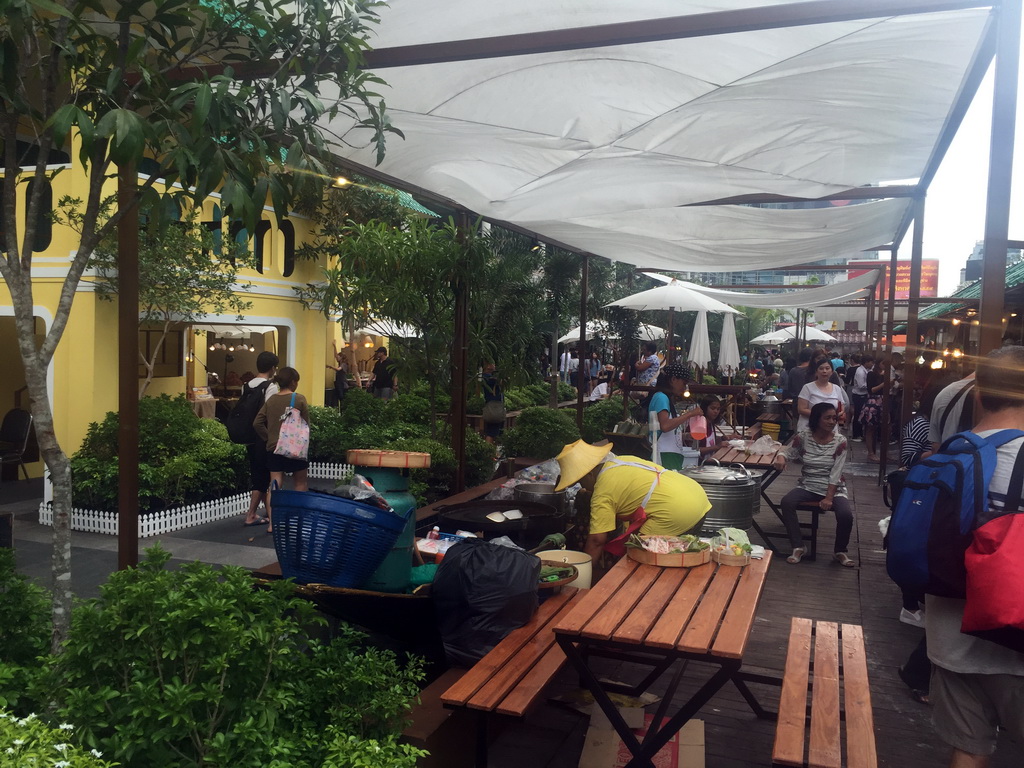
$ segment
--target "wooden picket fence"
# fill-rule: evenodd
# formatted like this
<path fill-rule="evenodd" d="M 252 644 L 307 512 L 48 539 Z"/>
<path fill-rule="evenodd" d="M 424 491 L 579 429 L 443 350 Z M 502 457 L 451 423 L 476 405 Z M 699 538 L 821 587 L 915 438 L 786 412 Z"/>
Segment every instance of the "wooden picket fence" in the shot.
<path fill-rule="evenodd" d="M 222 498 L 158 511 L 142 513 L 139 520 L 139 538 L 155 536 L 247 513 L 250 497 L 249 491 Z M 112 535 L 118 535 L 118 517 L 115 511 L 72 508 L 72 530 Z M 340 479 L 352 473 L 355 469 L 352 465 L 321 462 L 310 462 L 309 477 L 313 479 Z M 53 519 L 52 502 L 46 499 L 39 507 L 39 524 L 52 525 Z"/>

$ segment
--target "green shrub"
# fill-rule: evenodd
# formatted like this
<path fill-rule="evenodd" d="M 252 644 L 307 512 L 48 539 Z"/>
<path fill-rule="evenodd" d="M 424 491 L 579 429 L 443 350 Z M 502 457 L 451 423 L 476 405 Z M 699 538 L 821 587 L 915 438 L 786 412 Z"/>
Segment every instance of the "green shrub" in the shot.
<path fill-rule="evenodd" d="M 51 727 L 33 714 L 20 719 L 7 712 L 0 711 L 0 768 L 26 768 L 30 766 L 58 766 L 62 768 L 112 768 L 118 764 L 101 759 L 103 754 L 96 750 L 87 751 L 71 742 L 75 739 L 74 725 L 63 723 L 56 727 Z"/>
<path fill-rule="evenodd" d="M 139 403 L 139 505 L 144 511 L 197 502 L 232 494 L 245 487 L 248 470 L 245 447 L 231 442 L 223 425 L 214 420 L 197 418 L 184 395 L 173 398 L 164 395 L 154 398 L 143 398 Z M 101 422 L 91 424 L 81 447 L 71 460 L 74 500 L 80 506 L 112 510 L 117 508 L 119 474 L 117 440 L 119 415 L 110 411 Z"/>
<path fill-rule="evenodd" d="M 623 418 L 623 402 L 621 397 L 616 395 L 604 400 L 597 401 L 587 406 L 584 411 L 583 427 L 581 431 L 583 439 L 589 442 L 597 442 L 605 438 L 604 432 L 611 431 Z"/>
<path fill-rule="evenodd" d="M 702 379 L 702 385 L 713 386 L 720 384 L 718 380 L 715 376 L 709 374 L 705 374 Z"/>
<path fill-rule="evenodd" d="M 16 570 L 13 550 L 0 547 L 0 707 L 26 715 L 40 704 L 30 699 L 29 691 L 34 690 L 40 669 L 39 659 L 48 653 L 50 640 L 49 596 L 46 590 L 34 584 Z"/>
<path fill-rule="evenodd" d="M 483 395 L 473 395 L 467 399 L 467 413 L 477 415 L 482 414 L 485 401 Z M 510 410 L 514 410 L 508 401 L 508 397 L 506 394 L 506 407 Z"/>
<path fill-rule="evenodd" d="M 76 721 L 84 744 L 136 768 L 189 768 L 201 766 L 238 766 L 242 768 L 332 768 L 360 764 L 338 754 L 340 744 L 349 745 L 353 755 L 386 754 L 388 760 L 363 762 L 367 766 L 413 766 L 418 752 L 397 747 L 403 717 L 423 675 L 418 661 L 402 668 L 390 652 L 364 649 L 362 636 L 347 630 L 327 646 L 309 638 L 306 628 L 322 624 L 308 602 L 294 598 L 288 581 L 254 590 L 250 573 L 241 568 L 191 564 L 167 570 L 168 552 L 153 547 L 138 568 L 115 572 L 100 590 L 100 598 L 76 605 L 64 654 L 51 662 L 49 690 L 56 696 L 58 716 Z"/>
<path fill-rule="evenodd" d="M 425 397 L 410 393 L 402 393 L 386 403 L 385 411 L 388 418 L 394 421 L 407 423 L 422 426 L 429 426 L 432 420 L 432 415 L 429 402 Z"/>
<path fill-rule="evenodd" d="M 350 434 L 343 422 L 338 409 L 314 406 L 309 406 L 310 435 L 309 456 L 310 461 L 342 463 L 346 462 L 346 449 L 350 440 Z"/>
<path fill-rule="evenodd" d="M 341 408 L 341 421 L 343 426 L 349 429 L 372 424 L 383 424 L 388 420 L 385 411 L 386 402 L 374 397 L 367 391 L 360 389 L 351 389 L 347 393 Z"/>
<path fill-rule="evenodd" d="M 503 441 L 506 455 L 514 457 L 526 457 L 542 460 L 556 456 L 566 444 L 576 441 L 581 437 L 572 413 L 543 407 L 532 407 L 524 410 L 517 419 L 514 428 L 506 431 Z"/>
<path fill-rule="evenodd" d="M 558 401 L 561 402 L 577 399 L 577 394 L 576 389 L 569 384 L 561 381 L 558 384 Z"/>

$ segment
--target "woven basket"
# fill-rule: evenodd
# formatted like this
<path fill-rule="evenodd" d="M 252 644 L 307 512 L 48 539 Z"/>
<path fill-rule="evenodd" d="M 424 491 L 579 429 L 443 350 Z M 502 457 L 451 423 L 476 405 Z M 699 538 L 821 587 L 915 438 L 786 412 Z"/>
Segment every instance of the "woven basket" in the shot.
<path fill-rule="evenodd" d="M 641 563 L 667 567 L 693 567 L 710 562 L 710 550 L 705 549 L 697 552 L 675 553 L 656 553 L 634 547 L 627 547 L 626 551 L 629 558 Z"/>
<path fill-rule="evenodd" d="M 275 548 L 284 578 L 293 578 L 300 583 L 317 583 L 335 587 L 358 588 L 376 569 L 390 552 L 406 523 L 405 519 L 394 513 L 374 506 L 312 491 L 301 492 L 278 490 L 272 493 L 273 533 Z"/>
<path fill-rule="evenodd" d="M 711 555 L 712 560 L 722 565 L 733 566 L 744 566 L 750 564 L 751 558 L 750 554 L 739 555 L 712 550 Z"/>
<path fill-rule="evenodd" d="M 352 449 L 347 452 L 347 463 L 357 466 L 418 469 L 430 467 L 431 458 L 429 453 L 359 449 Z"/>

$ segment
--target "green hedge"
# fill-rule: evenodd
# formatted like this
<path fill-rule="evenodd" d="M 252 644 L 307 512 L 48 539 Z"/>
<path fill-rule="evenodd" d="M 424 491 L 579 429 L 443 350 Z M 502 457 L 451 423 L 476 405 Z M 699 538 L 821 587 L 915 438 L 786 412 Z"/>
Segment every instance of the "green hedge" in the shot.
<path fill-rule="evenodd" d="M 224 497 L 248 488 L 248 466 L 245 447 L 231 442 L 223 425 L 215 420 L 197 418 L 184 394 L 174 398 L 163 395 L 155 398 L 143 398 L 139 403 L 139 507 L 143 512 Z M 119 475 L 118 462 L 118 439 L 119 415 L 109 411 L 102 422 L 91 424 L 82 445 L 71 459 L 73 495 L 75 506 L 112 510 L 117 508 Z"/>
<path fill-rule="evenodd" d="M 556 410 L 545 407 L 532 407 L 523 410 L 516 421 L 515 427 L 506 431 L 503 441 L 506 455 L 516 457 L 527 457 L 541 460 L 555 457 L 566 444 L 576 441 L 581 437 L 575 422 L 575 413 L 564 410 Z"/>

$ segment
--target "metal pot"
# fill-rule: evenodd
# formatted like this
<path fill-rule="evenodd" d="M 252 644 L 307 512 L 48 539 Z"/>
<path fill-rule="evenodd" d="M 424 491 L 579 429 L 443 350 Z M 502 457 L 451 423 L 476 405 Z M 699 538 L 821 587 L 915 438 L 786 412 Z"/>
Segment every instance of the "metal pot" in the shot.
<path fill-rule="evenodd" d="M 783 413 L 782 402 L 778 397 L 770 394 L 761 399 L 760 404 L 762 408 L 762 412 L 768 414 L 776 414 L 780 415 Z"/>
<path fill-rule="evenodd" d="M 739 465 L 725 467 L 715 464 L 706 464 L 696 468 L 685 468 L 679 471 L 701 485 L 712 506 L 703 523 L 702 533 L 715 533 L 719 528 L 728 527 L 749 530 L 752 526 L 752 516 L 758 513 L 760 508 L 760 489 L 762 472 L 753 472 Z"/>
<path fill-rule="evenodd" d="M 535 502 L 550 505 L 563 514 L 569 508 L 565 490 L 555 492 L 555 483 L 523 483 L 513 487 L 513 498 L 517 500 Z"/>

